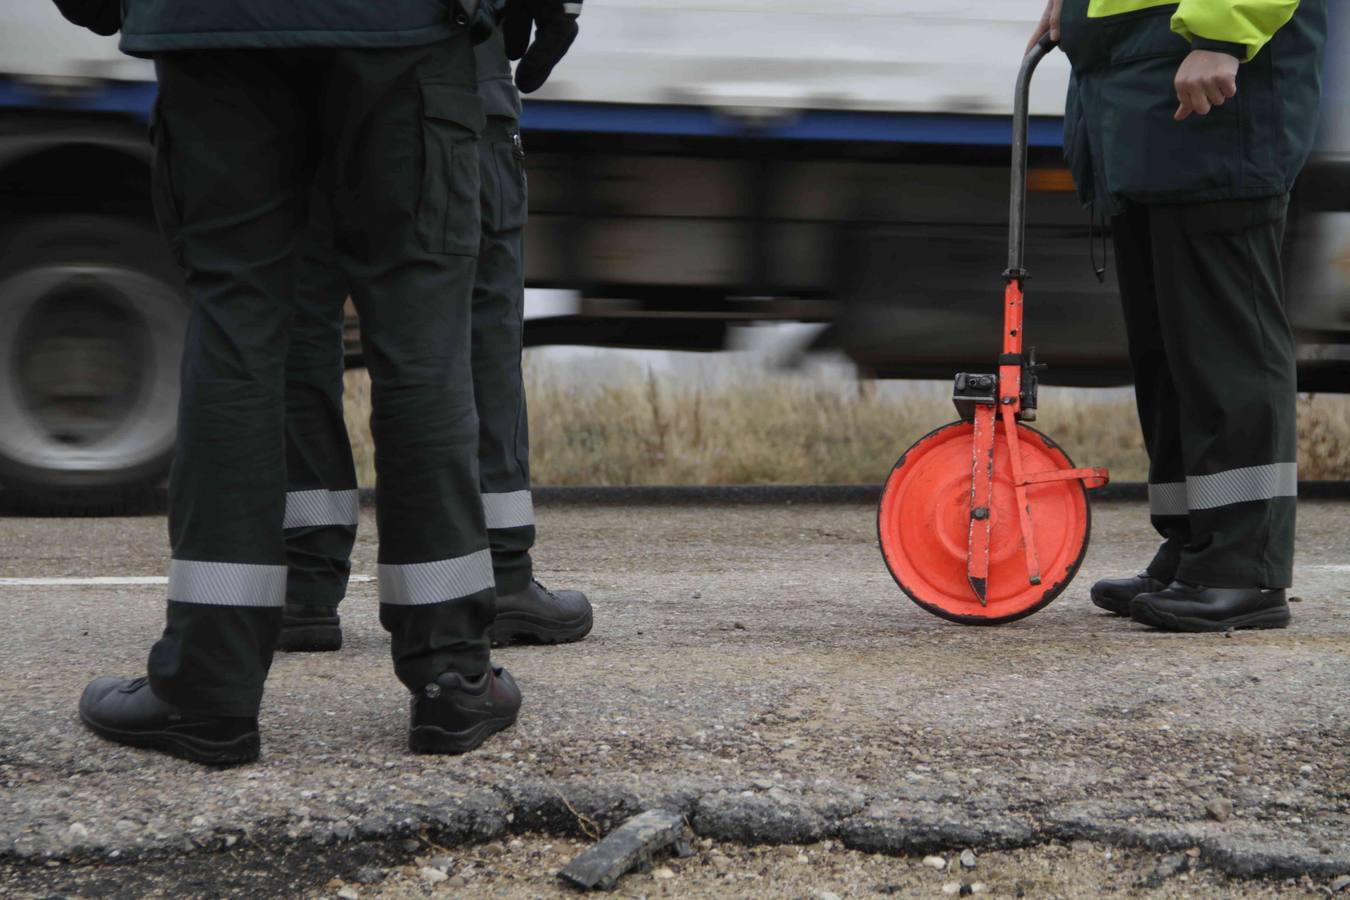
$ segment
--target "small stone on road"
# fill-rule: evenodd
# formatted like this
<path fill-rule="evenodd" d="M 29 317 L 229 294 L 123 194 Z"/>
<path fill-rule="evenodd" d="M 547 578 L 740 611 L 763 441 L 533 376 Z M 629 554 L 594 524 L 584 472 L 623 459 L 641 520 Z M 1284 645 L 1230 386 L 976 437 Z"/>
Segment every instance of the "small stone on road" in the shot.
<path fill-rule="evenodd" d="M 448 880 L 448 875 L 441 870 L 429 867 L 422 867 L 419 874 L 422 880 L 430 884 L 434 884 Z"/>
<path fill-rule="evenodd" d="M 375 867 L 361 867 L 353 878 L 357 883 L 367 885 L 376 884 L 384 880 L 385 875 L 384 871 Z"/>

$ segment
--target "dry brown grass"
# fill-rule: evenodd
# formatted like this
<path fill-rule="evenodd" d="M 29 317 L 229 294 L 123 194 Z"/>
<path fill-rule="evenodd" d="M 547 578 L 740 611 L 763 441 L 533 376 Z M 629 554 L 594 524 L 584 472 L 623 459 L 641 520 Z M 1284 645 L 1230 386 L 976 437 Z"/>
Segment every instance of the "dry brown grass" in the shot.
<path fill-rule="evenodd" d="M 1299 405 L 1299 478 L 1306 480 L 1350 480 L 1350 396 L 1338 395 L 1317 395 L 1301 399 Z"/>
<path fill-rule="evenodd" d="M 375 483 L 374 444 L 370 429 L 371 397 L 371 382 L 367 369 L 348 370 L 344 377 L 344 416 L 356 463 L 358 480 L 361 487 L 373 487 Z"/>
<path fill-rule="evenodd" d="M 955 418 L 946 384 L 879 385 L 823 375 L 793 375 L 753 368 L 720 370 L 717 377 L 661 377 L 634 365 L 597 385 L 578 384 L 577 364 L 527 363 L 533 478 L 540 485 L 743 484 L 768 483 L 880 483 L 904 449 L 928 431 Z M 1144 481 L 1147 467 L 1132 400 L 1128 392 L 1045 388 L 1042 393 L 1040 429 L 1053 437 L 1079 465 L 1108 466 L 1115 481 Z M 1301 479 L 1350 479 L 1350 396 L 1321 395 L 1299 400 Z M 347 375 L 347 416 L 363 487 L 373 483 L 373 449 L 368 432 L 369 384 L 364 371 Z"/>

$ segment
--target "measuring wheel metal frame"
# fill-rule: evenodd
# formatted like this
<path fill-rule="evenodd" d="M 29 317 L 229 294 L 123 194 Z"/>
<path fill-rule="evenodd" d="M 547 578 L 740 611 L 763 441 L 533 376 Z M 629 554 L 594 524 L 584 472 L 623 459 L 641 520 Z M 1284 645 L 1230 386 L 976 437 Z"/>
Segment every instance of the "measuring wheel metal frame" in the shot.
<path fill-rule="evenodd" d="M 1008 253 L 1003 306 L 1003 347 L 996 374 L 957 374 L 952 398 L 961 419 L 923 436 L 898 461 L 884 487 L 877 515 L 878 541 L 888 569 L 906 595 L 927 611 L 961 624 L 1000 624 L 1028 616 L 1047 605 L 1068 586 L 1083 560 L 1090 536 L 1090 510 L 1085 491 L 1105 485 L 1110 478 L 1105 468 L 1076 468 L 1065 452 L 1046 436 L 1022 423 L 1035 420 L 1039 370 L 1033 350 L 1023 353 L 1024 284 L 1029 276 L 1023 266 L 1027 155 L 1028 98 L 1031 73 L 1056 44 L 1047 35 L 1024 57 L 1015 87 Z"/>

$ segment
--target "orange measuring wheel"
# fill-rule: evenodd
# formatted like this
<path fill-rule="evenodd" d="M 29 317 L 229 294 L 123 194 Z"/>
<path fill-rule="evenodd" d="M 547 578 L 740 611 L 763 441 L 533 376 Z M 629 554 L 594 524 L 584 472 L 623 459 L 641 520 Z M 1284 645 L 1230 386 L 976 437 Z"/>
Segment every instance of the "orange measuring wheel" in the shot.
<path fill-rule="evenodd" d="M 1039 583 L 1030 583 L 1022 542 L 1015 484 L 1008 444 L 1000 423 L 995 436 L 992 493 L 987 509 L 990 533 L 986 592 L 983 604 L 970 583 L 968 572 L 970 532 L 981 520 L 971 517 L 973 422 L 955 422 L 935 430 L 914 444 L 897 463 L 885 485 L 878 512 L 878 537 L 886 565 L 902 590 L 921 607 L 939 616 L 966 624 L 999 624 L 1027 616 L 1046 606 L 1069 584 L 1083 560 L 1090 534 L 1090 510 L 1082 480 L 1060 479 L 1030 484 L 1026 486 L 1027 500 L 1034 506 L 1034 543 L 1040 570 Z M 1025 425 L 1016 426 L 1023 472 L 1062 472 L 1074 469 L 1071 460 L 1052 440 Z"/>
<path fill-rule="evenodd" d="M 1024 58 L 1017 80 L 1014 103 L 1008 268 L 1004 271 L 1003 340 L 996 374 L 957 374 L 952 398 L 962 421 L 943 426 L 916 442 L 897 463 L 886 483 L 878 511 L 878 539 L 887 566 L 902 590 L 925 610 L 963 624 L 997 624 L 1022 618 L 1045 606 L 1066 588 L 1081 564 L 1089 539 L 1091 519 L 1085 491 L 1108 483 L 1105 468 L 1076 468 L 1057 444 L 1021 422 L 1036 419 L 1039 370 L 1033 349 L 1023 354 L 1024 284 L 1028 276 L 1022 265 L 1026 199 L 1028 101 L 1031 73 L 1056 44 L 1046 35 Z"/>

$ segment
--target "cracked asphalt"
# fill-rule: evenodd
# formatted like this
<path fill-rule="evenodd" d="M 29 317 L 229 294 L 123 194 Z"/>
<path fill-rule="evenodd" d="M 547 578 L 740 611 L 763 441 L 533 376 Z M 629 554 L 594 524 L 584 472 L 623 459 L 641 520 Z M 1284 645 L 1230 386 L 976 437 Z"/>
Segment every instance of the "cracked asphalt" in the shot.
<path fill-rule="evenodd" d="M 586 839 L 653 805 L 681 809 L 698 837 L 735 845 L 829 843 L 843 851 L 899 855 L 954 851 L 1011 852 L 1081 842 L 1131 853 L 1184 853 L 1228 882 L 1268 892 L 1289 877 L 1311 892 L 1350 872 L 1350 511 L 1343 501 L 1301 505 L 1293 626 L 1285 631 L 1170 636 L 1100 613 L 1086 599 L 1093 579 L 1137 570 L 1155 545 L 1142 503 L 1097 504 L 1091 549 L 1076 581 L 1046 611 L 997 629 L 959 627 L 926 614 L 898 592 L 876 552 L 873 510 L 864 505 L 548 506 L 541 509 L 536 571 L 546 584 L 587 590 L 596 606 L 595 633 L 581 645 L 497 651 L 526 693 L 520 724 L 472 755 L 450 759 L 413 756 L 406 751 L 406 693 L 392 675 L 372 582 L 354 583 L 342 613 L 347 645 L 339 654 L 277 656 L 262 713 L 263 760 L 222 772 L 102 742 L 83 730 L 74 713 L 80 689 L 97 674 L 137 674 L 162 620 L 162 586 L 0 584 L 0 888 L 59 894 L 61 872 L 198 872 L 194 865 L 252 851 L 307 858 L 289 881 L 239 881 L 244 894 L 317 890 L 379 846 L 407 855 L 419 838 L 450 847 L 522 833 Z M 0 579 L 163 575 L 168 560 L 162 517 L 98 520 L 0 519 Z M 373 516 L 366 511 L 353 569 L 373 574 L 376 554 Z M 747 896 L 774 895 L 764 882 L 735 889 Z"/>

